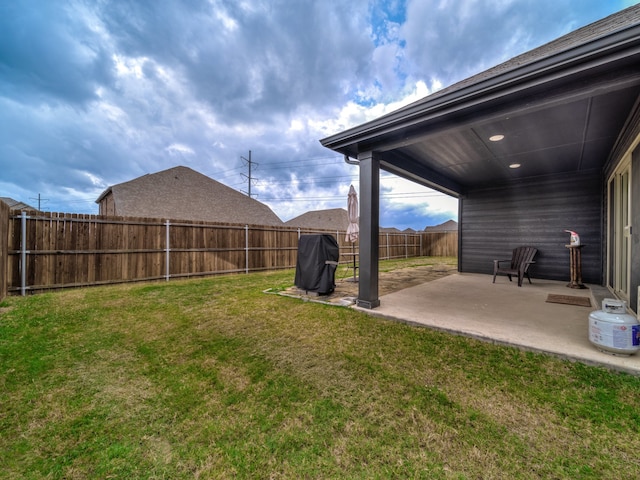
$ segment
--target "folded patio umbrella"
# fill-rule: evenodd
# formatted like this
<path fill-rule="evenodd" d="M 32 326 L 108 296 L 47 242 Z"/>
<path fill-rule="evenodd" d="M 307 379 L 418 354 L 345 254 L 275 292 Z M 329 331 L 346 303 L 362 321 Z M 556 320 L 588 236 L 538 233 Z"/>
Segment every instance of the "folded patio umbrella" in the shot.
<path fill-rule="evenodd" d="M 351 243 L 355 243 L 358 239 L 359 235 L 358 216 L 358 201 L 357 194 L 352 184 L 349 189 L 348 198 L 348 214 L 349 224 L 347 228 L 346 235 L 346 241 Z"/>

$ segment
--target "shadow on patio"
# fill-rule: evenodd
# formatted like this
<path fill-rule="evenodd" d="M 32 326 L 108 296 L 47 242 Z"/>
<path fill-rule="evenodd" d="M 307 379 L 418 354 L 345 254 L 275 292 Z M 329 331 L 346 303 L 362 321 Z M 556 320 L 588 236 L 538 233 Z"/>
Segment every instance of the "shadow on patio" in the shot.
<path fill-rule="evenodd" d="M 442 278 L 381 296 L 381 305 L 373 310 L 357 309 L 373 315 L 465 335 L 496 343 L 514 346 L 528 350 L 549 353 L 563 358 L 640 375 L 640 354 L 628 356 L 614 355 L 600 351 L 589 342 L 589 312 L 600 309 L 602 299 L 611 296 L 603 287 L 593 286 L 584 290 L 568 289 L 565 282 L 533 279 L 533 285 L 526 282 L 519 288 L 516 282 L 509 282 L 506 277 L 498 277 L 493 285 L 491 275 L 473 274 L 453 274 Z M 590 297 L 591 307 L 576 306 L 546 302 L 548 294 Z"/>

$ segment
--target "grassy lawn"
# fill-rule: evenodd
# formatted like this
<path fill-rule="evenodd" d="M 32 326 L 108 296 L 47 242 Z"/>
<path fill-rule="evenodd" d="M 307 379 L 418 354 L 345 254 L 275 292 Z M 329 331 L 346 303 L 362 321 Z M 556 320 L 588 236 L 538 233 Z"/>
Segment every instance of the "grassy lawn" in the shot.
<path fill-rule="evenodd" d="M 293 270 L 148 284 L 79 289 L 27 297 L 11 297 L 0 303 L 0 477 L 9 479 L 162 478 L 422 478 L 434 479 L 549 478 L 636 479 L 640 470 L 640 378 L 442 333 L 373 318 L 357 311 L 263 293 L 265 289 L 289 287 L 293 282 Z M 417 264 L 411 259 L 381 264 L 381 270 Z"/>

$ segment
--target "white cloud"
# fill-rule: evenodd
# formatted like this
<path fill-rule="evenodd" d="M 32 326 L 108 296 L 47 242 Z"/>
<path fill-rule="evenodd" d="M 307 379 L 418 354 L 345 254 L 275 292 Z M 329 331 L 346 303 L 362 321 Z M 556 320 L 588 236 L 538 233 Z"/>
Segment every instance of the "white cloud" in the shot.
<path fill-rule="evenodd" d="M 117 75 L 123 77 L 128 76 L 132 76 L 137 79 L 141 79 L 144 77 L 143 72 L 143 66 L 149 60 L 143 57 L 139 58 L 133 58 L 115 54 L 112 57 Z"/>
<path fill-rule="evenodd" d="M 183 163 L 236 189 L 247 189 L 239 173 L 247 171 L 240 158 L 253 150 L 259 199 L 286 199 L 268 203 L 284 219 L 315 209 L 344 207 L 349 184 L 357 180 L 358 168 L 345 164 L 338 154 L 324 149 L 317 140 L 394 111 L 472 73 L 558 36 L 568 28 L 585 24 L 619 9 L 611 2 L 584 0 L 579 10 L 570 0 L 541 0 L 537 2 L 498 0 L 422 1 L 298 0 L 294 9 L 287 0 L 258 0 L 190 2 L 175 0 L 140 2 L 104 2 L 23 0 L 6 4 L 7 15 L 0 16 L 0 124 L 0 167 L 3 193 L 23 201 L 42 193 L 62 210 L 96 213 L 94 201 L 101 188 Z M 456 213 L 449 199 L 427 195 L 408 195 L 423 188 L 411 183 L 404 187 L 385 179 L 382 184 L 390 196 L 383 201 L 399 219 L 403 209 L 411 209 L 404 221 L 422 224 L 425 213 Z"/>
<path fill-rule="evenodd" d="M 165 148 L 171 155 L 193 155 L 196 153 L 191 148 L 185 145 L 181 144 L 174 143 Z"/>
<path fill-rule="evenodd" d="M 384 177 L 381 181 L 385 201 L 392 205 L 396 210 L 409 207 L 421 209 L 425 215 L 429 213 L 447 215 L 453 218 L 457 218 L 458 208 L 458 200 L 450 196 L 419 185 L 408 180 L 394 176 L 389 175 Z"/>
<path fill-rule="evenodd" d="M 314 119 L 309 119 L 309 124 L 317 131 L 323 135 L 328 136 L 341 131 L 372 120 L 410 104 L 423 98 L 431 93 L 424 81 L 417 81 L 410 89 L 408 93 L 399 100 L 386 103 L 378 103 L 372 106 L 364 106 L 352 101 L 347 102 L 339 111 L 335 118 L 328 118 L 318 120 Z"/>

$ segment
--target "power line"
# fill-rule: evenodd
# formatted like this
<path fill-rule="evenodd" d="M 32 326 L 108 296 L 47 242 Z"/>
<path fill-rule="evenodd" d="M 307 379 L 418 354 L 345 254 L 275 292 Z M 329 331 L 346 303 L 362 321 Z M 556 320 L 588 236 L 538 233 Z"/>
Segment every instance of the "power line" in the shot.
<path fill-rule="evenodd" d="M 343 179 L 358 180 L 359 174 L 335 176 L 311 177 L 303 177 L 300 179 L 273 182 L 269 181 L 262 181 L 253 177 L 253 167 L 259 165 L 252 158 L 252 152 L 249 150 L 249 158 L 240 157 L 246 162 L 249 169 L 248 174 L 241 174 L 249 183 L 248 193 L 238 188 L 245 184 L 245 180 L 241 183 L 228 183 L 226 186 L 239 190 L 248 195 L 252 196 L 256 195 L 251 192 L 251 185 L 270 186 L 286 186 L 297 187 L 305 185 L 323 185 L 336 183 L 336 180 Z M 379 198 L 396 199 L 408 199 L 420 197 L 447 197 L 447 195 L 434 191 L 426 192 L 405 192 L 381 194 Z M 305 197 L 296 198 L 292 197 L 286 197 L 262 198 L 262 201 L 281 202 L 325 201 L 336 199 L 335 195 L 329 196 Z M 308 163 L 317 161 L 323 158 L 332 159 L 339 159 L 336 157 L 318 157 L 294 162 L 280 162 L 275 165 L 285 165 L 306 166 L 298 164 L 301 162 L 306 162 L 308 168 Z M 77 199 L 69 200 L 63 202 L 68 204 L 95 203 L 95 199 Z M 399 177 L 381 172 L 380 181 L 393 180 Z M 231 172 L 245 167 L 236 167 L 218 173 Z M 41 199 L 39 195 L 40 201 L 50 201 L 47 199 Z"/>
<path fill-rule="evenodd" d="M 336 183 L 335 180 L 340 179 L 350 179 L 355 180 L 359 179 L 359 174 L 353 174 L 351 175 L 345 175 L 325 177 L 304 177 L 302 182 L 300 179 L 280 181 L 275 182 L 267 180 L 259 181 L 258 185 L 263 186 L 294 185 L 307 185 L 311 184 L 315 185 L 324 184 L 331 184 Z M 394 180 L 399 177 L 392 175 L 381 175 L 380 180 L 382 182 L 389 180 Z"/>
<path fill-rule="evenodd" d="M 343 163 L 341 160 L 337 160 L 331 163 L 325 162 L 309 164 L 300 164 L 300 162 L 293 161 L 291 162 L 283 162 L 276 164 L 270 164 L 263 169 L 267 170 L 272 170 L 293 169 L 296 167 L 303 168 L 307 168 L 315 166 L 319 166 L 336 165 Z M 273 166 L 277 164 L 279 166 Z M 317 161 L 316 159 L 312 161 Z"/>
<path fill-rule="evenodd" d="M 272 163 L 267 164 L 269 169 L 275 166 L 283 166 L 281 165 L 289 166 L 293 165 L 296 166 L 308 162 L 314 162 L 322 160 L 333 160 L 337 163 L 342 163 L 342 157 L 330 156 L 326 157 L 317 157 L 305 159 L 298 159 L 287 161 Z M 325 162 L 317 165 L 323 165 L 328 164 Z"/>
<path fill-rule="evenodd" d="M 325 183 L 326 184 L 331 184 L 336 183 L 336 179 L 346 179 L 344 178 L 354 179 L 358 178 L 358 175 L 346 175 L 342 176 L 322 177 L 311 177 L 307 179 L 308 181 L 291 180 L 274 182 L 270 181 L 263 181 L 258 184 L 264 186 L 293 185 L 305 185 L 312 184 L 316 185 Z"/>
<path fill-rule="evenodd" d="M 426 197 L 435 198 L 446 198 L 450 196 L 437 192 L 428 192 L 424 193 L 420 192 L 408 192 L 406 193 L 399 193 L 381 194 L 379 198 L 396 199 L 413 199 Z M 312 201 L 331 200 L 335 200 L 337 196 L 332 196 L 304 197 L 296 198 L 292 197 L 276 198 L 262 198 L 263 201 L 277 202 L 302 201 Z"/>
<path fill-rule="evenodd" d="M 273 163 L 262 165 L 262 170 L 275 170 L 287 168 L 292 169 L 296 167 L 305 168 L 312 166 L 318 166 L 339 164 L 342 163 L 342 157 L 330 156 L 328 157 L 317 157 L 305 159 L 298 159 Z M 218 172 L 213 173 L 212 178 L 220 179 L 228 177 L 229 175 L 220 176 L 231 172 L 244 168 L 244 164 L 243 166 L 233 168 Z M 334 160 L 334 162 L 330 163 L 325 162 L 309 165 L 308 162 L 317 162 L 322 160 Z"/>
<path fill-rule="evenodd" d="M 212 179 L 214 177 L 218 179 L 223 178 L 225 178 L 232 175 L 221 176 L 221 174 L 223 174 L 236 171 L 241 169 L 245 167 L 243 166 L 239 166 L 241 167 L 237 167 L 220 172 L 217 173 L 212 175 Z"/>

